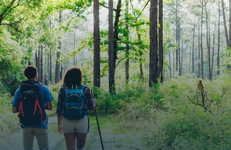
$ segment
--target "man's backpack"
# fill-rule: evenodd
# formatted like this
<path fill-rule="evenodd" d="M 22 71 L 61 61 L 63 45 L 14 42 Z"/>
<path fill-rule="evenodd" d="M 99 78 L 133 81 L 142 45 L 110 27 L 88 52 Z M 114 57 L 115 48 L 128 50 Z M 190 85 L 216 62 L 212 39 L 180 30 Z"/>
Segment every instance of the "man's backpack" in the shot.
<path fill-rule="evenodd" d="M 19 109 L 19 113 L 18 117 L 20 118 L 20 123 L 24 124 L 25 125 L 37 125 L 41 122 L 47 118 L 45 111 L 44 105 L 42 105 L 42 97 L 40 93 L 39 92 L 39 86 L 41 86 L 39 82 L 37 81 L 31 80 L 33 81 L 25 81 L 21 82 L 20 91 L 20 98 Z"/>
<path fill-rule="evenodd" d="M 71 119 L 80 119 L 84 117 L 87 113 L 87 110 L 85 104 L 85 98 L 83 90 L 84 86 L 85 85 L 81 85 L 76 89 L 71 89 L 70 87 L 66 87 L 65 93 L 64 95 L 63 110 L 63 114 L 64 118 Z"/>

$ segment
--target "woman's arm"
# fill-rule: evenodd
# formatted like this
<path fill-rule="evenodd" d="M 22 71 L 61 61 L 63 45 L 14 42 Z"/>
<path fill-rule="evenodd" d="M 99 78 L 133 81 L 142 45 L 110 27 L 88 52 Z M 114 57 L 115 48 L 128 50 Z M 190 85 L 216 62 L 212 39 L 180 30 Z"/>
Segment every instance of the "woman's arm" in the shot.
<path fill-rule="evenodd" d="M 59 92 L 58 98 L 57 109 L 56 111 L 57 115 L 58 130 L 59 133 L 62 134 L 62 128 L 61 124 L 62 116 L 63 102 L 64 101 L 63 96 L 64 92 L 64 88 L 61 88 Z"/>
<path fill-rule="evenodd" d="M 61 124 L 62 116 L 58 115 L 57 114 L 58 127 L 58 131 L 61 135 L 62 133 L 62 128 Z"/>
<path fill-rule="evenodd" d="M 90 110 L 92 110 L 96 109 L 96 103 L 97 103 L 96 99 L 94 99 L 92 91 L 89 87 L 86 86 L 84 89 L 84 93 L 85 95 L 87 108 Z"/>

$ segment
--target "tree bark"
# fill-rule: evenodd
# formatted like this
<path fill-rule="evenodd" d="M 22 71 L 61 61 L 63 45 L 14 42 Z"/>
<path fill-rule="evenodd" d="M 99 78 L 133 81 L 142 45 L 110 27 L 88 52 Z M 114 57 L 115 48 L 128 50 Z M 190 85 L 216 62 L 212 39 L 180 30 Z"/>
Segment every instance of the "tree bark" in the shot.
<path fill-rule="evenodd" d="M 194 52 L 195 38 L 195 19 L 194 21 L 193 34 L 193 38 L 192 51 L 192 73 L 195 73 L 194 66 L 195 66 L 194 63 Z"/>
<path fill-rule="evenodd" d="M 159 59 L 158 73 L 158 77 L 160 77 L 162 83 L 163 81 L 163 56 L 164 58 L 163 53 L 163 0 L 159 0 L 159 26 L 160 24 L 159 31 L 159 57 L 158 61 Z"/>
<path fill-rule="evenodd" d="M 40 52 L 41 50 L 41 54 L 40 57 L 41 55 L 40 62 L 40 81 L 42 84 L 43 80 L 43 45 L 39 46 L 41 47 Z"/>
<path fill-rule="evenodd" d="M 172 69 L 171 62 L 171 51 L 169 51 L 169 67 L 170 65 L 169 69 L 170 73 L 170 78 L 172 78 L 172 72 L 171 67 Z"/>
<path fill-rule="evenodd" d="M 126 25 L 127 37 L 126 50 L 125 55 L 126 59 L 125 64 L 125 72 L 126 80 L 126 84 L 128 84 L 129 80 L 129 42 L 128 44 L 129 38 L 129 34 L 128 19 L 128 14 L 129 4 L 129 0 L 126 0 L 126 11 L 125 13 L 126 17 L 125 15 Z"/>
<path fill-rule="evenodd" d="M 201 66 L 200 62 L 201 64 L 200 59 L 200 51 L 201 53 L 200 46 L 200 35 L 199 37 L 200 33 L 200 27 L 198 27 L 198 76 L 196 77 L 200 78 L 201 76 Z"/>
<path fill-rule="evenodd" d="M 218 49 L 217 56 L 217 75 L 220 75 L 220 24 L 221 20 L 220 22 L 220 16 L 221 12 L 219 11 L 221 11 L 220 6 L 220 2 L 219 0 L 218 11 L 218 44 L 217 51 Z"/>
<path fill-rule="evenodd" d="M 209 18 L 207 8 L 207 2 L 206 0 L 205 5 L 206 20 L 206 40 L 208 52 L 208 75 L 209 73 L 208 77 L 209 75 L 209 80 L 212 80 L 212 77 L 211 74 L 212 76 L 211 71 L 211 48 L 210 43 L 211 45 L 210 38 L 211 38 L 210 35 L 209 20 Z"/>
<path fill-rule="evenodd" d="M 60 54 L 62 45 L 61 41 L 61 37 L 58 37 L 58 41 L 59 45 L 56 57 L 56 64 L 55 79 L 55 83 L 58 83 L 60 80 L 60 63 L 59 65 L 58 59 L 60 58 Z M 59 12 L 59 17 L 60 29 L 59 29 L 61 33 L 61 25 L 62 15 L 62 11 Z"/>
<path fill-rule="evenodd" d="M 159 81 L 157 79 L 158 77 L 158 59 L 157 54 L 158 50 L 157 35 L 157 15 L 158 13 L 157 0 L 150 0 L 150 59 L 149 82 L 149 86 L 151 87 L 154 82 L 155 84 Z"/>
<path fill-rule="evenodd" d="M 100 87 L 100 36 L 99 19 L 99 0 L 94 0 L 94 86 L 96 87 Z"/>
<path fill-rule="evenodd" d="M 201 46 L 200 48 L 201 52 L 201 77 L 204 78 L 204 74 L 203 61 L 203 33 L 202 35 L 203 27 L 203 11 L 204 5 L 203 7 L 204 3 L 204 0 L 202 0 L 201 5 L 202 5 L 201 10 L 201 34 L 200 32 L 201 36 L 201 40 L 200 38 L 201 42 L 200 44 Z"/>
<path fill-rule="evenodd" d="M 114 79 L 115 81 L 114 77 L 115 73 L 115 58 L 114 54 L 115 56 L 114 49 L 114 41 L 113 24 L 113 0 L 109 0 L 109 51 L 108 55 L 109 61 L 109 93 L 111 94 L 115 94 L 115 84 Z"/>
<path fill-rule="evenodd" d="M 117 6 L 115 19 L 114 26 L 114 46 L 113 44 L 114 48 L 114 65 L 116 65 L 116 59 L 118 59 L 117 55 L 118 47 L 117 48 L 119 38 L 118 36 L 119 32 L 118 29 L 119 31 L 118 23 L 119 25 L 119 19 L 121 15 L 121 5 L 122 7 L 121 2 L 121 0 L 118 0 L 118 2 Z M 116 66 L 113 67 L 116 68 Z"/>
<path fill-rule="evenodd" d="M 37 68 L 38 72 L 38 81 L 41 82 L 41 78 L 40 80 L 41 77 L 41 73 L 40 75 L 41 71 L 40 69 L 41 63 L 41 46 L 39 42 L 38 51 L 38 64 Z"/>
<path fill-rule="evenodd" d="M 212 58 L 211 71 L 211 81 L 213 77 L 213 73 L 214 61 L 214 56 L 215 42 L 215 32 L 214 34 L 213 39 L 213 43 L 212 54 Z M 215 31 L 215 29 L 213 30 Z"/>
<path fill-rule="evenodd" d="M 178 59 L 179 55 L 178 52 L 179 54 L 179 48 L 178 50 L 179 46 L 178 31 L 178 20 L 179 22 L 178 17 L 178 0 L 176 0 L 176 41 L 177 45 L 176 52 L 176 72 L 178 72 L 178 68 L 179 60 L 178 61 L 179 57 Z"/>
<path fill-rule="evenodd" d="M 221 0 L 222 4 L 222 12 L 223 16 L 222 14 L 223 18 L 224 26 L 225 32 L 226 42 L 228 48 L 229 46 L 229 41 L 227 28 L 226 21 L 225 11 L 224 4 L 224 0 Z"/>

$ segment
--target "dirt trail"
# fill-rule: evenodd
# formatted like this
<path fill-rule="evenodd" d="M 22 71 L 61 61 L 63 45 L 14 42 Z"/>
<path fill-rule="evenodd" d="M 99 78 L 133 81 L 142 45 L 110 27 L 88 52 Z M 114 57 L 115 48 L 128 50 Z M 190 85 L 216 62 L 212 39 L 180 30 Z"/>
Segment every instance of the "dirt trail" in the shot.
<path fill-rule="evenodd" d="M 128 130 L 122 133 L 121 133 L 117 131 L 113 130 L 113 127 L 101 127 L 101 132 L 103 140 L 104 148 L 106 150 L 138 150 L 147 149 L 141 141 L 141 136 L 140 132 L 134 131 L 130 131 Z M 57 120 L 56 116 L 51 116 L 53 117 L 49 117 L 49 124 L 48 128 L 49 132 L 49 144 L 50 150 L 65 150 L 66 148 L 65 143 L 64 136 L 58 133 L 57 130 Z M 19 125 L 16 130 L 12 133 L 8 135 L 3 139 L 0 140 L 0 149 L 7 150 L 23 150 L 22 139 L 22 131 Z M 102 150 L 101 145 L 97 127 L 96 123 L 92 125 L 92 123 L 90 123 L 91 126 L 89 132 L 87 136 L 87 140 L 85 146 L 85 150 Z M 34 140 L 34 150 L 38 150 L 38 146 L 35 138 Z"/>

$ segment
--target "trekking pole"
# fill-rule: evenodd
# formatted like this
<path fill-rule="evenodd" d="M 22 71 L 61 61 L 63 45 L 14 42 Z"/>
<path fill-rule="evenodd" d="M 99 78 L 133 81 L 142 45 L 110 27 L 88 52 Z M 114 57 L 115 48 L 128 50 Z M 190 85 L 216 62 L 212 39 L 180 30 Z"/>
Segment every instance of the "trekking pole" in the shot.
<path fill-rule="evenodd" d="M 101 134 L 100 129 L 100 128 L 97 115 L 96 110 L 96 108 L 94 111 L 96 118 L 98 129 L 101 143 L 102 149 L 103 150 L 104 150 L 104 148 Z"/>

